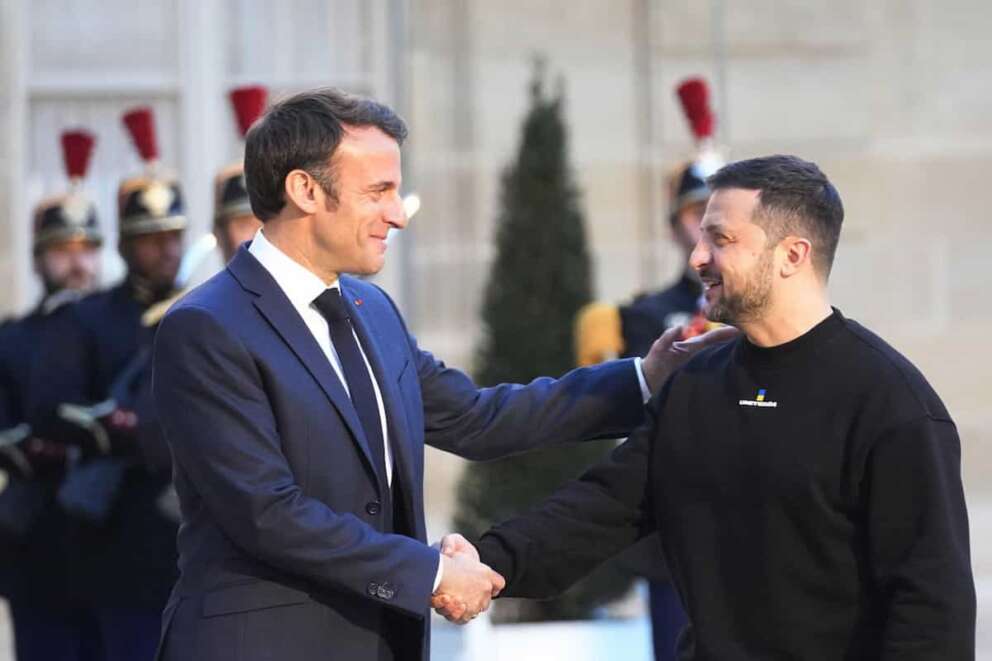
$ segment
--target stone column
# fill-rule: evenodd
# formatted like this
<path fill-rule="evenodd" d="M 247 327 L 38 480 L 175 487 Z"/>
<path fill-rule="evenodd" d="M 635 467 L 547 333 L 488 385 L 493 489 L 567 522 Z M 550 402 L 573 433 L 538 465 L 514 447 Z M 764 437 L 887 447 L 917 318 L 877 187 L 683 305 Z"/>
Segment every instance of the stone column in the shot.
<path fill-rule="evenodd" d="M 26 117 L 27 98 L 26 91 L 26 58 L 27 40 L 25 36 L 27 26 L 25 4 L 18 0 L 0 0 L 0 87 L 4 92 L 0 97 L 0 284 L 0 317 L 24 309 L 30 277 L 29 243 L 30 235 L 22 191 L 24 181 Z"/>
<path fill-rule="evenodd" d="M 227 118 L 231 112 L 227 105 L 224 71 L 223 46 L 225 42 L 222 28 L 225 18 L 221 13 L 219 3 L 183 0 L 179 5 L 180 62 L 181 172 L 190 223 L 187 233 L 187 243 L 212 230 L 213 192 L 213 176 L 230 158 L 223 150 L 225 131 L 230 131 Z"/>

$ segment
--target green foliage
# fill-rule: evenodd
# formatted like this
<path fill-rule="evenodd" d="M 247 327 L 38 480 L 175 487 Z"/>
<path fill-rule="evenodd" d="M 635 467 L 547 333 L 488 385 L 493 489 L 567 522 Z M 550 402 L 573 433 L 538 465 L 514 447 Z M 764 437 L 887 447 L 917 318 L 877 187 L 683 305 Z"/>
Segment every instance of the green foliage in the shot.
<path fill-rule="evenodd" d="M 569 168 L 567 154 L 567 132 L 562 119 L 562 94 L 549 98 L 544 91 L 540 67 L 532 85 L 530 110 L 524 122 L 522 138 L 515 161 L 504 171 L 496 238 L 497 252 L 486 289 L 482 313 L 485 335 L 478 357 L 477 380 L 484 386 L 507 382 L 525 383 L 539 376 L 559 376 L 574 367 L 573 323 L 580 308 L 591 300 L 591 272 L 579 195 Z M 608 452 L 613 442 L 591 442 L 538 451 L 497 461 L 469 465 L 458 487 L 459 509 L 455 518 L 455 529 L 475 538 L 492 525 L 528 509 Z M 622 595 L 629 586 L 629 579 L 606 566 L 558 599 L 542 602 L 499 601 L 495 619 L 523 621 L 590 618 L 595 608 Z"/>
<path fill-rule="evenodd" d="M 527 381 L 538 376 L 563 373 L 573 366 L 572 326 L 576 311 L 590 300 L 590 267 L 578 194 L 566 161 L 567 135 L 561 116 L 561 98 L 545 99 L 539 80 L 534 84 L 531 109 L 523 127 L 523 136 L 515 163 L 505 171 L 502 180 L 501 211 L 497 221 L 497 254 L 486 290 L 482 314 L 486 334 L 479 358 L 478 378 L 484 383 Z"/>

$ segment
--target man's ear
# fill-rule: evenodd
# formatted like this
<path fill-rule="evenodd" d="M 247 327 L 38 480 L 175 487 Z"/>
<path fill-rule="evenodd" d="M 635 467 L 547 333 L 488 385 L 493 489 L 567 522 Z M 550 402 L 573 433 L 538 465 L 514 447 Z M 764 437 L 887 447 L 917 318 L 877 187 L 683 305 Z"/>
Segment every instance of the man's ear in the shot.
<path fill-rule="evenodd" d="M 317 212 L 318 206 L 316 190 L 318 186 L 317 181 L 306 171 L 299 169 L 294 169 L 287 174 L 284 181 L 284 192 L 287 203 L 294 205 L 305 214 L 313 214 Z"/>
<path fill-rule="evenodd" d="M 784 252 L 785 258 L 782 263 L 781 268 L 781 275 L 784 277 L 791 277 L 805 268 L 812 268 L 812 255 L 813 247 L 811 243 L 808 239 L 794 236 L 788 236 L 780 243 L 780 247 Z"/>

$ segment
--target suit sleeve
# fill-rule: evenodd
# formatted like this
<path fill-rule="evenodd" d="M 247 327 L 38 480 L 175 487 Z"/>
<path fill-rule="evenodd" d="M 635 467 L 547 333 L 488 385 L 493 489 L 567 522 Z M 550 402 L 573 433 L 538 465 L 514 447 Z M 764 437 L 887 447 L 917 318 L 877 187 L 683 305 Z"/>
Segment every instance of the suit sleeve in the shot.
<path fill-rule="evenodd" d="M 383 289 L 375 288 L 390 306 L 408 341 L 421 395 L 425 443 L 471 460 L 492 460 L 552 444 L 573 441 L 620 438 L 626 436 L 644 421 L 644 400 L 636 365 L 633 359 L 613 361 L 598 366 L 573 370 L 559 379 L 539 378 L 526 385 L 507 384 L 481 389 L 463 372 L 448 367 L 429 352 L 420 349 L 395 303 Z"/>
<path fill-rule="evenodd" d="M 648 423 L 641 427 L 603 461 L 591 468 L 578 479 L 567 484 L 530 512 L 495 526 L 481 537 L 477 546 L 483 561 L 506 578 L 508 584 L 501 596 L 535 598 L 549 598 L 558 595 L 602 563 L 654 530 L 649 473 L 649 449 L 655 430 L 653 423 L 655 404 L 652 404 Z"/>
<path fill-rule="evenodd" d="M 634 360 L 619 360 L 592 367 L 573 370 L 559 379 L 539 378 L 526 385 L 508 384 L 479 389 L 465 373 L 448 367 L 428 352 L 419 350 L 411 338 L 423 400 L 425 440 L 427 444 L 472 460 L 490 460 L 552 444 L 574 441 L 625 437 L 643 421 L 645 408 Z"/>
<path fill-rule="evenodd" d="M 882 659 L 906 661 L 927 660 L 974 660 L 976 607 L 974 585 L 970 564 L 968 523 L 960 472 L 960 444 L 953 422 L 925 417 L 902 425 L 884 435 L 874 445 L 868 457 L 863 488 L 867 506 L 870 556 L 876 591 L 884 600 L 884 630 Z"/>
<path fill-rule="evenodd" d="M 281 441 L 259 372 L 245 345 L 205 310 L 183 305 L 166 315 L 157 334 L 153 372 L 153 385 L 161 425 L 178 466 L 194 485 L 211 517 L 244 553 L 310 581 L 373 600 L 366 592 L 370 583 L 389 577 L 395 587 L 395 596 L 389 604 L 420 618 L 425 614 L 439 560 L 438 552 L 411 538 L 380 533 L 350 513 L 339 513 L 302 492 L 281 449 Z"/>

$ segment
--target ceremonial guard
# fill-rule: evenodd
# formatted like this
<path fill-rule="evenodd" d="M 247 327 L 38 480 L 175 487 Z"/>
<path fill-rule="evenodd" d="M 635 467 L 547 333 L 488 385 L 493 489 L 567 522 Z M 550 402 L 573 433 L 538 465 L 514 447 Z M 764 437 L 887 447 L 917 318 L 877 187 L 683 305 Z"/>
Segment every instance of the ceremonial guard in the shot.
<path fill-rule="evenodd" d="M 175 538 L 178 518 L 170 482 L 172 470 L 148 391 L 150 380 L 149 360 L 154 328 L 141 322 L 147 308 L 172 296 L 180 263 L 183 235 L 187 223 L 179 184 L 159 170 L 153 114 L 145 107 L 125 114 L 123 120 L 146 167 L 144 174 L 121 182 L 118 198 L 120 253 L 128 267 L 125 280 L 110 290 L 89 296 L 60 316 L 40 371 L 50 397 L 38 412 L 58 415 L 62 437 L 80 449 L 81 455 L 59 493 L 59 502 L 73 516 L 71 568 L 74 588 L 99 622 L 103 654 L 107 661 L 151 661 L 158 640 L 160 616 L 176 574 Z"/>
<path fill-rule="evenodd" d="M 252 239 L 261 224 L 252 211 L 245 183 L 243 157 L 236 162 L 222 169 L 215 178 L 214 232 L 222 252 L 225 265 L 229 261 L 241 244 Z M 242 140 L 253 123 L 260 117 L 266 106 L 267 96 L 267 89 L 258 85 L 233 89 L 230 93 L 230 98 Z"/>
<path fill-rule="evenodd" d="M 227 264 L 241 245 L 252 239 L 262 223 L 253 215 L 245 183 L 243 158 L 221 169 L 216 175 L 214 181 L 214 212 L 213 233 L 201 236 L 193 241 L 183 257 L 183 262 L 176 281 L 176 294 L 151 306 L 143 315 L 143 323 L 150 327 L 156 326 L 168 310 L 194 286 L 201 282 L 203 262 L 211 263 L 213 254 L 219 248 L 220 268 Z M 242 141 L 251 126 L 265 110 L 267 99 L 267 89 L 261 86 L 247 86 L 233 89 L 229 96 Z"/>
<path fill-rule="evenodd" d="M 693 159 L 678 166 L 668 177 L 669 221 L 673 239 L 681 251 L 683 270 L 678 280 L 667 288 L 660 291 L 638 295 L 630 304 L 619 307 L 619 313 L 624 343 L 622 355 L 644 356 L 655 339 L 668 328 L 680 325 L 687 327 L 687 334 L 691 336 L 706 331 L 708 324 L 700 313 L 700 298 L 702 290 L 698 277 L 688 265 L 688 257 L 699 238 L 699 228 L 710 193 L 705 180 L 725 163 L 713 142 L 715 119 L 710 107 L 708 88 L 702 79 L 694 78 L 681 82 L 676 91 L 695 139 L 696 153 Z"/>
<path fill-rule="evenodd" d="M 55 494 L 64 476 L 69 453 L 65 445 L 39 435 L 28 423 L 28 409 L 40 392 L 32 374 L 45 349 L 41 340 L 57 311 L 95 286 L 99 271 L 99 250 L 103 240 L 94 206 L 81 189 L 95 140 L 85 131 L 67 131 L 61 137 L 64 160 L 70 183 L 69 193 L 40 202 L 34 213 L 34 266 L 44 288 L 43 298 L 26 317 L 0 325 L 0 563 L 0 593 L 8 600 L 12 619 L 16 657 L 20 661 L 84 661 L 97 660 L 93 623 L 72 601 L 67 579 L 66 516 L 55 504 Z"/>
<path fill-rule="evenodd" d="M 691 337 L 714 327 L 700 313 L 702 287 L 698 277 L 688 264 L 688 257 L 699 238 L 699 228 L 710 193 L 705 180 L 723 165 L 723 158 L 716 149 L 713 140 L 715 117 L 710 105 L 708 87 L 701 78 L 692 78 L 681 82 L 676 91 L 695 140 L 696 154 L 692 159 L 679 165 L 665 178 L 669 204 L 668 217 L 673 239 L 679 248 L 683 270 L 678 280 L 663 290 L 639 294 L 628 304 L 617 306 L 600 302 L 591 304 L 582 309 L 577 318 L 577 357 L 579 365 L 592 365 L 616 357 L 645 356 L 652 344 L 665 330 L 680 325 L 685 327 L 684 337 Z M 621 562 L 649 580 L 653 636 L 656 661 L 674 661 L 676 637 L 685 624 L 686 618 L 663 561 L 657 536 L 653 536 L 624 555 Z"/>

